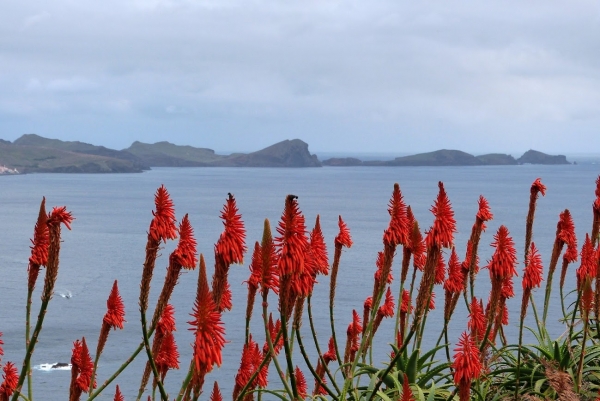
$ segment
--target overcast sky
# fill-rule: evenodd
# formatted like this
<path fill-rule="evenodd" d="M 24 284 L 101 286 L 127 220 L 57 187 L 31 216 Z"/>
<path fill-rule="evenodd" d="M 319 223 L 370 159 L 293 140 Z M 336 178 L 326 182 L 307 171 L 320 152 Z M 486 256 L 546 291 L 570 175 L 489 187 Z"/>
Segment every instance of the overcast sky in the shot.
<path fill-rule="evenodd" d="M 128 147 L 134 140 L 152 143 L 163 140 L 223 151 L 254 151 L 285 139 L 300 138 L 309 144 L 311 152 L 418 152 L 449 148 L 481 153 L 495 151 L 517 154 L 531 148 L 554 153 L 600 152 L 600 3 L 596 1 L 407 1 L 389 0 L 354 1 L 118 0 L 5 1 L 0 8 L 0 139 L 13 140 L 27 132 L 65 140 L 78 140 L 119 149 Z"/>

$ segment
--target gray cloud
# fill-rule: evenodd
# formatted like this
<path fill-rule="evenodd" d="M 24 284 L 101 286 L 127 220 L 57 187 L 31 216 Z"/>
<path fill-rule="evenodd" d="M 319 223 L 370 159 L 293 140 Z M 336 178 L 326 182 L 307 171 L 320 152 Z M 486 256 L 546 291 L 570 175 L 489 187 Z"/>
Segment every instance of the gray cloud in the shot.
<path fill-rule="evenodd" d="M 155 141 L 164 140 L 224 150 L 253 150 L 287 138 L 299 137 L 310 144 L 312 150 L 425 152 L 443 147 L 479 152 L 492 151 L 517 152 L 532 148 L 553 152 L 584 152 L 600 145 L 596 132 L 600 124 L 600 10 L 597 2 L 519 1 L 489 2 L 461 1 L 419 3 L 338 1 L 309 1 L 292 4 L 270 1 L 109 0 L 104 2 L 58 0 L 53 2 L 27 1 L 5 5 L 0 20 L 0 86 L 0 118 L 3 122 L 2 139 L 14 139 L 27 131 L 63 139 L 80 140 L 116 147 L 127 147 L 132 140 Z"/>

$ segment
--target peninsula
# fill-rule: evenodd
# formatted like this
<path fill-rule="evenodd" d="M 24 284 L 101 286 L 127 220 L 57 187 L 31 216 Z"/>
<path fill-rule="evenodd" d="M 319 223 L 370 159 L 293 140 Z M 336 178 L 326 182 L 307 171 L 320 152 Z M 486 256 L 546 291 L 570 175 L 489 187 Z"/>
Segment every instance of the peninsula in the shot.
<path fill-rule="evenodd" d="M 401 157 L 384 161 L 363 161 L 357 158 L 331 158 L 321 162 L 316 155 L 309 152 L 308 144 L 299 139 L 285 140 L 255 152 L 220 155 L 211 149 L 177 145 L 165 141 L 152 144 L 135 141 L 128 149 L 116 150 L 77 141 L 65 141 L 45 138 L 35 134 L 25 134 L 13 142 L 0 139 L 0 175 L 9 175 L 31 173 L 136 173 L 148 170 L 152 167 L 275 167 L 288 168 L 332 166 L 336 167 L 353 166 L 469 166 L 535 164 L 570 164 L 564 155 L 548 155 L 531 149 L 517 159 L 510 155 L 496 153 L 477 156 L 457 150 L 441 150 Z"/>

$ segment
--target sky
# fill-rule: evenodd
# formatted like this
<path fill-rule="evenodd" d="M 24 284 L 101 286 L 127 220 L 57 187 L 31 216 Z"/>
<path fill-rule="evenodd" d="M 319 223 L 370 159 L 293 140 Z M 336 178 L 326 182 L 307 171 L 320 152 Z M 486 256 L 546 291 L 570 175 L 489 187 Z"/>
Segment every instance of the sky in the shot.
<path fill-rule="evenodd" d="M 407 154 L 447 148 L 476 153 L 498 152 L 519 154 L 531 148 L 550 153 L 600 153 L 600 3 L 596 1 L 513 0 L 497 1 L 463 0 L 432 1 L 234 0 L 25 0 L 4 2 L 0 7 L 0 138 L 11 141 L 26 133 L 65 140 L 86 142 L 118 149 L 126 148 L 135 140 L 150 143 L 167 140 L 176 144 L 210 148 L 220 152 L 255 151 L 282 140 L 298 138 L 308 143 L 310 152 L 381 152 Z"/>

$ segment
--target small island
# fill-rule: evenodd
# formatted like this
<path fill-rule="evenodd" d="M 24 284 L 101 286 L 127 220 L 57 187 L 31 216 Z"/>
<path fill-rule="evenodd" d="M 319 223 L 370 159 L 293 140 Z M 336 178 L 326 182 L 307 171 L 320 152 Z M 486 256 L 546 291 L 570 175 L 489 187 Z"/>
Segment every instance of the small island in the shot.
<path fill-rule="evenodd" d="M 321 162 L 316 155 L 309 152 L 307 143 L 299 139 L 285 140 L 255 152 L 220 155 L 211 149 L 177 145 L 164 141 L 151 144 L 135 141 L 128 149 L 116 150 L 77 141 L 65 141 L 45 138 L 35 134 L 25 134 L 13 142 L 0 139 L 0 175 L 10 175 L 32 173 L 139 173 L 155 167 L 261 167 L 302 168 L 328 166 L 335 167 L 364 166 L 387 166 L 391 167 L 412 166 L 476 166 L 538 164 L 570 164 L 564 155 L 549 155 L 531 149 L 517 159 L 510 155 L 495 153 L 476 156 L 459 150 L 443 149 L 431 152 L 399 157 L 392 160 L 381 161 L 373 160 L 364 161 L 357 158 L 331 158 Z"/>

